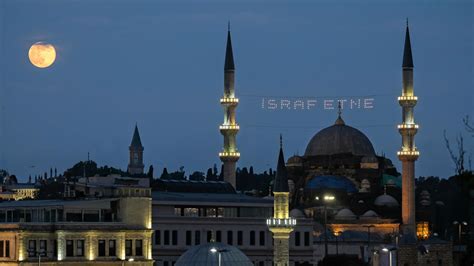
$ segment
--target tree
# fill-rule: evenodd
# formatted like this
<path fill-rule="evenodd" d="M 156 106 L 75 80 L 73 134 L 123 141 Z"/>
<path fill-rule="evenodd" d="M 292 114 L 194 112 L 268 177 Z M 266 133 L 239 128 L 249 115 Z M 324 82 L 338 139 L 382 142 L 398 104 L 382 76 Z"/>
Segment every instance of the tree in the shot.
<path fill-rule="evenodd" d="M 189 177 L 189 180 L 198 181 L 204 181 L 205 179 L 204 173 L 199 171 L 197 171 L 193 172 Z"/>
<path fill-rule="evenodd" d="M 444 131 L 444 138 L 446 147 L 455 166 L 455 172 L 457 175 L 461 175 L 465 170 L 464 165 L 466 152 L 464 148 L 464 142 L 462 134 L 459 134 L 458 138 L 456 136 L 457 150 L 455 151 L 454 152 L 450 145 L 449 139 L 447 138 L 446 131 Z"/>
<path fill-rule="evenodd" d="M 161 175 L 160 178 L 161 179 L 166 180 L 164 179 L 169 179 L 169 175 L 166 166 L 165 169 L 164 167 Z"/>
<path fill-rule="evenodd" d="M 150 165 L 147 175 L 148 179 L 149 177 L 151 181 L 152 180 L 154 176 L 154 169 L 152 165 Z"/>
<path fill-rule="evenodd" d="M 471 124 L 470 120 L 469 115 L 465 115 L 467 116 L 464 118 L 463 117 L 463 122 L 465 126 L 466 131 L 470 134 L 471 134 L 472 137 L 474 137 L 474 125 Z"/>

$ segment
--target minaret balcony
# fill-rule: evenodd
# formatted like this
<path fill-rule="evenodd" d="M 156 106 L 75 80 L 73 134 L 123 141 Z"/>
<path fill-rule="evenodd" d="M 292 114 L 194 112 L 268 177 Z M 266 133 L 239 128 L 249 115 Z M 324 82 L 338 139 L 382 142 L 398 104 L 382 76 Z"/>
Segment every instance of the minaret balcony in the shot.
<path fill-rule="evenodd" d="M 220 99 L 220 103 L 226 105 L 237 105 L 239 103 L 239 99 L 237 98 L 232 97 L 230 98 L 222 98 Z"/>
<path fill-rule="evenodd" d="M 415 106 L 418 100 L 417 96 L 399 96 L 398 99 L 399 104 L 402 106 L 411 107 Z"/>
<path fill-rule="evenodd" d="M 404 160 L 416 160 L 419 156 L 420 155 L 419 151 L 415 150 L 410 150 L 412 151 L 398 151 L 397 154 L 398 158 L 403 161 Z"/>
<path fill-rule="evenodd" d="M 397 126 L 400 134 L 409 133 L 411 135 L 415 135 L 417 133 L 419 126 L 416 124 L 402 124 Z"/>
<path fill-rule="evenodd" d="M 294 228 L 292 227 L 296 226 L 296 219 L 290 217 L 288 218 L 283 219 L 275 218 L 270 218 L 266 220 L 266 223 L 268 227 L 273 228 Z"/>
<path fill-rule="evenodd" d="M 238 131 L 240 129 L 239 125 L 235 124 L 233 125 L 220 125 L 219 128 L 221 131 Z"/>
<path fill-rule="evenodd" d="M 220 151 L 219 156 L 222 161 L 237 161 L 240 157 L 240 153 L 238 152 L 221 152 Z"/>

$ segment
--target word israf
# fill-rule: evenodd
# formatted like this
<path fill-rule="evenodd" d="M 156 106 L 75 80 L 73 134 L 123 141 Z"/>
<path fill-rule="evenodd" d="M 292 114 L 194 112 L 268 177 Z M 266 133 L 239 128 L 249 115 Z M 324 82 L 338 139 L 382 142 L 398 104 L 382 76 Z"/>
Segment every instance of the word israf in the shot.
<path fill-rule="evenodd" d="M 312 110 L 316 109 L 327 110 L 332 110 L 338 107 L 339 103 L 342 109 L 373 109 L 375 101 L 374 98 L 358 98 L 336 99 L 322 99 L 318 100 L 313 98 L 303 99 L 296 99 L 274 98 L 261 98 L 261 108 L 267 110 Z"/>

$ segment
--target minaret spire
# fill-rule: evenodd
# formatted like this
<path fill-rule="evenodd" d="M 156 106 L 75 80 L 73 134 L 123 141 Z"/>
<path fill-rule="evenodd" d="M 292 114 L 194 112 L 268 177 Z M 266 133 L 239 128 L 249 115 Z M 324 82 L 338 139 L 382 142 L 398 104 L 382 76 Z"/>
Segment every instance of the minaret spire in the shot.
<path fill-rule="evenodd" d="M 274 195 L 274 217 L 267 219 L 267 225 L 273 234 L 274 244 L 274 256 L 273 261 L 275 266 L 289 266 L 289 241 L 290 235 L 296 224 L 296 219 L 291 218 L 289 215 L 289 191 L 287 173 L 283 154 L 282 137 L 280 133 L 280 149 L 278 159 L 277 169 L 274 182 L 274 187 L 273 191 Z"/>
<path fill-rule="evenodd" d="M 415 145 L 415 136 L 419 126 L 415 123 L 414 114 L 414 108 L 417 103 L 417 98 L 414 94 L 413 77 L 413 63 L 410 38 L 409 30 L 407 21 L 402 70 L 402 95 L 397 99 L 402 109 L 402 124 L 398 125 L 398 130 L 402 137 L 402 145 L 401 150 L 397 152 L 398 157 L 402 164 L 402 224 L 401 231 L 409 237 L 406 239 L 416 239 L 415 205 L 415 195 L 414 191 L 415 185 L 414 179 L 415 173 L 415 162 L 420 155 Z"/>
<path fill-rule="evenodd" d="M 236 136 L 239 130 L 239 126 L 236 122 L 236 118 L 235 111 L 239 101 L 239 99 L 235 97 L 234 83 L 235 77 L 235 69 L 232 46 L 230 28 L 230 21 L 228 25 L 227 42 L 225 55 L 224 74 L 224 96 L 219 100 L 224 110 L 224 123 L 219 127 L 220 131 L 224 138 L 223 151 L 219 153 L 219 156 L 224 165 L 224 181 L 228 182 L 236 188 L 235 172 L 236 170 L 236 163 L 239 159 L 240 155 L 237 148 L 236 141 Z"/>

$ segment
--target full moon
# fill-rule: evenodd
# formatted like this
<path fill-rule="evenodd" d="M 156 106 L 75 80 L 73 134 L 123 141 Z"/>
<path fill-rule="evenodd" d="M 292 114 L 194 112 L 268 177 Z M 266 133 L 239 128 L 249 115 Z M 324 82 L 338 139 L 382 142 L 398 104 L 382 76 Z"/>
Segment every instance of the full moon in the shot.
<path fill-rule="evenodd" d="M 56 51 L 53 45 L 49 44 L 50 43 L 37 42 L 30 47 L 28 54 L 30 62 L 35 66 L 39 68 L 46 68 L 52 65 L 54 62 L 56 58 Z"/>

